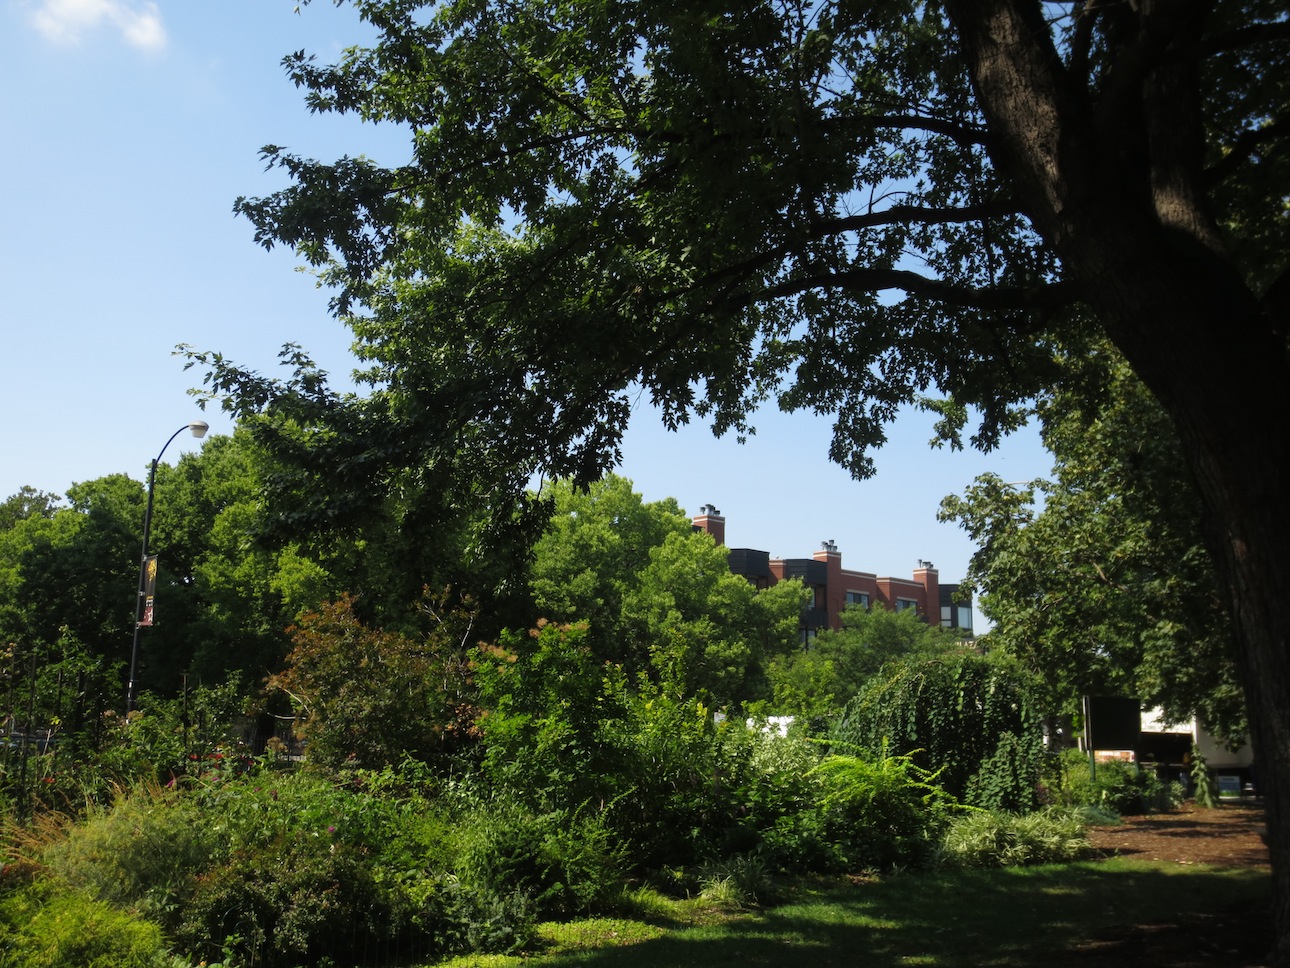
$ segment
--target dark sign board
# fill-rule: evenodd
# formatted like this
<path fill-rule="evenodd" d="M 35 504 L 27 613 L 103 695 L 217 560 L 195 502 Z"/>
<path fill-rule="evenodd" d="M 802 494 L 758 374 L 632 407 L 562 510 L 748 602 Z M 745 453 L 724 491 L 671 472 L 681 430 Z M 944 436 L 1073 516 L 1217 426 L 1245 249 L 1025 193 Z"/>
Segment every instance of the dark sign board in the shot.
<path fill-rule="evenodd" d="M 1091 748 L 1095 750 L 1137 750 L 1141 731 L 1141 714 L 1139 700 L 1123 697 L 1085 697 L 1086 736 Z"/>

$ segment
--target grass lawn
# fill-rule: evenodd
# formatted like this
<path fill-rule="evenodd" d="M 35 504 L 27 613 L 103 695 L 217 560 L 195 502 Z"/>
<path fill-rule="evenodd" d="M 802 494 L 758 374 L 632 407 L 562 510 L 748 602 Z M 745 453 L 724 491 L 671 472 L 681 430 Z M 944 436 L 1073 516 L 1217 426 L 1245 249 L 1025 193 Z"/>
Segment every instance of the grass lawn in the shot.
<path fill-rule="evenodd" d="M 799 885 L 780 906 L 720 917 L 690 901 L 677 905 L 670 920 L 597 919 L 571 924 L 542 926 L 543 949 L 521 958 L 472 956 L 441 963 L 446 968 L 491 968 L 581 966 L 680 968 L 842 966 L 1028 966 L 1049 963 L 1074 942 L 1116 925 L 1185 919 L 1188 915 L 1218 912 L 1239 904 L 1267 905 L 1271 880 L 1267 871 L 1221 870 L 1119 859 L 1034 868 L 906 874 L 853 884 Z"/>

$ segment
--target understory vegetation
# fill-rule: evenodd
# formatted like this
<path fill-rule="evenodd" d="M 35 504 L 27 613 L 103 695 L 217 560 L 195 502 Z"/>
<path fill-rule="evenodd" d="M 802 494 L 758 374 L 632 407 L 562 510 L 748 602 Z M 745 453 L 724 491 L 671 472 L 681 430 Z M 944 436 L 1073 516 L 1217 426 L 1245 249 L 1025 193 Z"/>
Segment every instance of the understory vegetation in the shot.
<path fill-rule="evenodd" d="M 586 490 L 555 486 L 552 519 L 528 569 L 527 602 L 508 606 L 446 587 L 387 614 L 356 593 L 297 602 L 280 644 L 257 652 L 258 683 L 245 663 L 212 680 L 185 673 L 179 690 L 144 689 L 124 715 L 110 694 L 115 667 L 67 626 L 57 644 L 32 657 L 10 654 L 6 670 L 12 710 L 22 698 L 27 722 L 48 724 L 1 749 L 0 968 L 397 966 L 540 952 L 552 926 L 604 919 L 651 923 L 773 907 L 810 885 L 918 871 L 918 877 L 1072 862 L 1088 852 L 1083 827 L 1123 812 L 1166 807 L 1181 795 L 1146 772 L 1109 763 L 1092 774 L 1083 756 L 1045 746 L 1046 688 L 1034 669 L 986 641 L 961 641 L 909 611 L 847 608 L 838 627 L 802 643 L 798 624 L 808 591 L 795 579 L 760 589 L 729 570 L 724 549 L 693 529 L 673 501 L 645 504 L 625 480 L 610 478 Z M 38 628 L 39 615 L 5 614 Z"/>
<path fill-rule="evenodd" d="M 1099 787 L 1066 783 L 1067 801 L 1024 814 L 981 809 L 953 797 L 907 753 L 852 751 L 798 734 L 780 735 L 755 721 L 720 721 L 699 704 L 652 695 L 624 697 L 626 717 L 598 724 L 595 777 L 580 773 L 584 750 L 570 737 L 493 757 L 461 756 L 450 770 L 411 759 L 382 768 L 316 769 L 269 754 L 254 759 L 219 750 L 166 779 L 137 779 L 101 797 L 91 784 L 85 799 L 7 821 L 0 895 L 4 966 L 276 966 L 425 964 L 459 953 L 502 954 L 531 950 L 540 924 L 596 917 L 650 918 L 682 898 L 725 912 L 774 903 L 802 876 L 1031 865 L 1073 861 L 1087 852 L 1080 806 L 1101 806 L 1119 781 L 1099 770 Z M 530 781 L 539 773 L 551 779 L 539 788 Z"/>

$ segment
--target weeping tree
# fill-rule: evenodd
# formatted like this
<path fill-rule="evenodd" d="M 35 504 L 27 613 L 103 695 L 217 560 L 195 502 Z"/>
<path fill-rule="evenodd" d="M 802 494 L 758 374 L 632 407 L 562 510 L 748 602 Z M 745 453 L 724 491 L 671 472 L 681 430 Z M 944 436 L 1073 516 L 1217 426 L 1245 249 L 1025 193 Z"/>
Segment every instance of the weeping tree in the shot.
<path fill-rule="evenodd" d="M 1290 435 L 1287 350 L 1290 25 L 1280 0 L 1040 3 L 1036 0 L 756 0 L 746 3 L 365 0 L 354 4 L 377 38 L 329 66 L 292 54 L 285 66 L 312 108 L 405 127 L 411 147 L 404 163 L 387 168 L 355 154 L 327 164 L 270 145 L 264 154 L 291 182 L 277 194 L 237 202 L 263 245 L 288 244 L 319 269 L 368 364 L 373 395 L 331 400 L 314 379 L 269 382 L 208 356 L 210 389 L 244 412 L 291 401 L 318 432 L 300 455 L 326 487 L 301 490 L 298 510 L 325 519 L 397 488 L 423 496 L 426 513 L 451 512 L 459 501 L 520 493 L 535 472 L 591 480 L 615 463 L 633 399 L 649 399 L 669 426 L 704 417 L 720 432 L 744 433 L 762 402 L 835 415 L 831 457 L 862 476 L 896 409 L 931 389 L 951 399 L 945 431 L 987 448 L 1016 423 L 1016 405 L 1063 380 L 1062 354 L 1108 338 L 1168 414 L 1202 503 L 1204 535 L 1229 607 L 1269 809 L 1281 964 L 1290 962 L 1290 565 L 1290 510 L 1283 499 Z"/>
<path fill-rule="evenodd" d="M 1011 658 L 1001 655 L 985 656 L 966 650 L 951 654 L 903 659 L 885 666 L 845 707 L 832 731 L 831 741 L 844 753 L 849 746 L 877 755 L 906 755 L 921 768 L 935 773 L 935 783 L 963 802 L 988 809 L 1022 812 L 1035 809 L 1038 803 L 1038 785 L 1043 764 L 1043 706 L 1033 677 Z"/>

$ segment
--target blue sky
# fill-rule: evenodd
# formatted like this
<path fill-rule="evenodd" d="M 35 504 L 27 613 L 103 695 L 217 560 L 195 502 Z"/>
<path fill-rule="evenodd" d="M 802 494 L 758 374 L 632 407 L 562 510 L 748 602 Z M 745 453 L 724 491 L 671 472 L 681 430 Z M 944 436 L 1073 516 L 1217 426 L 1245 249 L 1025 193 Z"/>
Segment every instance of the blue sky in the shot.
<path fill-rule="evenodd" d="M 172 352 L 180 342 L 208 349 L 263 372 L 272 372 L 282 343 L 298 342 L 335 376 L 350 371 L 349 334 L 326 312 L 326 297 L 290 252 L 258 248 L 249 224 L 231 213 L 236 196 L 266 194 L 286 184 L 282 175 L 265 171 L 257 150 L 270 142 L 325 161 L 360 152 L 390 164 L 404 160 L 406 138 L 398 132 L 310 114 L 280 68 L 283 55 L 304 48 L 326 61 L 366 36 L 353 11 L 324 0 L 299 8 L 292 0 L 0 0 L 0 180 L 6 199 L 0 256 L 0 499 L 27 485 L 61 494 L 70 483 L 121 471 L 143 480 L 148 463 L 177 427 L 206 418 L 215 434 L 232 430 L 225 414 L 199 410 L 188 392 L 199 380 Z M 837 541 L 846 567 L 907 578 L 919 559 L 934 561 L 943 582 L 959 579 L 974 548 L 957 527 L 934 520 L 939 501 L 987 470 L 1016 481 L 1046 474 L 1050 463 L 1031 433 L 1015 438 L 991 455 L 931 450 L 929 419 L 911 413 L 892 427 L 874 479 L 857 483 L 827 459 L 829 422 L 809 415 L 763 414 L 748 445 L 716 439 L 700 425 L 669 435 L 645 409 L 628 434 L 622 471 L 648 500 L 672 496 L 690 513 L 711 502 L 727 517 L 727 542 L 786 556 L 809 556 L 825 539 Z M 166 452 L 167 462 L 200 444 L 184 433 Z"/>

